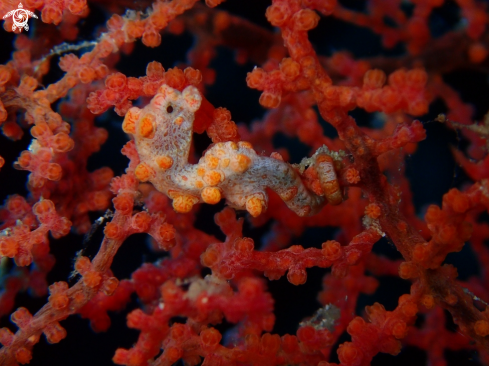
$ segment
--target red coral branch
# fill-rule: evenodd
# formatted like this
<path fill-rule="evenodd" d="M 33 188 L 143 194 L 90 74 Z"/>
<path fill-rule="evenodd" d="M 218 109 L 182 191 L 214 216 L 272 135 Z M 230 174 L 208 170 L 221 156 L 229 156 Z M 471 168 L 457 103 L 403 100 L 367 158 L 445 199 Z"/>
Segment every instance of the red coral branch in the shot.
<path fill-rule="evenodd" d="M 29 364 L 42 334 L 49 343 L 58 343 L 70 335 L 59 322 L 76 313 L 89 320 L 93 331 L 104 332 L 111 326 L 110 312 L 136 306 L 127 314 L 127 326 L 140 332 L 135 345 L 114 350 L 113 363 L 132 366 L 171 365 L 180 360 L 189 365 L 332 365 L 335 349 L 341 366 L 369 366 L 379 352 L 399 357 L 402 345 L 413 345 L 427 352 L 429 363 L 444 365 L 443 350 L 478 350 L 481 363 L 489 363 L 489 282 L 487 277 L 489 228 L 482 213 L 489 211 L 488 143 L 489 117 L 474 123 L 473 114 L 482 115 L 480 102 L 472 106 L 451 82 L 449 72 L 472 69 L 486 81 L 488 60 L 487 9 L 482 0 L 406 2 L 371 0 L 364 2 L 365 8 L 349 7 L 334 0 L 274 0 L 263 12 L 273 31 L 222 9 L 233 6 L 220 0 L 185 0 L 128 2 L 71 0 L 27 0 L 21 5 L 8 0 L 0 4 L 5 30 L 16 32 L 11 60 L 0 66 L 0 127 L 4 136 L 13 141 L 0 143 L 0 185 L 26 173 L 28 195 L 10 187 L 0 211 L 0 265 L 1 269 L 0 316 L 9 314 L 18 301 L 20 305 L 9 317 L 18 330 L 0 328 L 0 365 Z M 404 164 L 420 144 L 433 144 L 432 128 L 462 131 L 464 149 L 450 149 L 468 178 L 456 188 L 448 185 L 438 204 L 431 200 L 423 216 L 410 190 L 409 169 Z M 311 272 L 323 270 L 323 289 L 318 293 L 319 309 L 294 327 L 295 335 L 283 334 L 274 310 L 284 305 L 268 282 L 286 277 L 295 290 L 310 283 Z M 383 48 L 403 47 L 403 55 L 362 58 L 359 42 L 351 50 L 325 51 L 321 43 L 346 24 L 372 31 Z M 143 233 L 149 243 L 142 265 L 130 275 L 120 275 L 116 265 L 121 246 L 128 240 L 140 241 Z M 411 285 L 390 308 L 360 294 L 377 296 L 385 277 L 398 277 Z M 240 124 L 239 104 L 252 105 L 238 90 L 245 85 L 260 92 L 256 103 L 270 110 L 247 126 Z M 474 267 L 480 266 L 480 274 L 462 282 L 450 260 L 469 243 L 476 256 Z M 169 66 L 165 57 L 178 52 L 165 42 L 185 42 L 192 36 L 185 63 Z M 28 290 L 32 296 L 47 296 L 47 304 L 36 311 L 17 294 Z M 240 84 L 229 80 L 230 49 L 243 73 Z M 111 141 L 123 130 L 127 139 L 120 153 L 130 159 L 124 174 L 116 158 L 123 143 Z M 69 233 L 70 259 L 62 258 L 53 247 Z M 89 41 L 69 45 L 84 29 L 101 26 Z M 55 259 L 72 264 L 70 279 L 56 274 Z M 284 137 L 311 151 L 273 146 Z M 149 59 L 143 48 L 164 50 L 161 62 Z M 448 332 L 442 308 L 448 311 L 459 333 Z M 112 14 L 105 24 L 97 24 L 95 8 Z M 450 7 L 457 7 L 457 27 L 448 25 Z M 73 239 L 85 233 L 82 250 L 75 254 Z M 103 238 L 95 256 L 89 253 L 99 240 L 98 229 L 103 226 Z M 222 233 L 213 232 L 209 212 L 216 212 L 215 221 Z M 433 19 L 443 18 L 446 27 L 437 33 Z M 219 84 L 225 84 L 227 96 L 216 98 Z M 135 59 L 143 59 L 146 72 L 138 70 Z M 368 302 L 363 314 L 356 309 L 361 301 Z M 386 258 L 389 248 L 397 251 L 395 259 Z M 326 24 L 330 33 L 316 41 Z M 324 229 L 311 239 L 311 227 Z M 21 33 L 37 20 L 28 37 Z M 245 225 L 238 212 L 243 211 L 251 227 Z M 267 233 L 261 238 L 254 236 L 254 228 Z M 41 19 L 28 19 L 38 11 Z"/>

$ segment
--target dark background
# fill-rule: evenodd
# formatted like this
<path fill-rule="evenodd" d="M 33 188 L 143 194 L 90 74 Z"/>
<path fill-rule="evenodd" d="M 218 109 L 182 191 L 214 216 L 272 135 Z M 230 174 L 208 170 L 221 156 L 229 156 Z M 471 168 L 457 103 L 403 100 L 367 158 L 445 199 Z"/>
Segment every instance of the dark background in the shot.
<path fill-rule="evenodd" d="M 456 132 L 439 123 L 430 122 L 437 114 L 447 111 L 442 101 L 435 101 L 430 108 L 429 114 L 420 118 L 427 130 L 427 139 L 419 144 L 417 152 L 406 159 L 405 166 L 414 196 L 414 202 L 420 215 L 429 203 L 441 204 L 442 195 L 452 187 L 460 187 L 469 180 L 451 158 L 450 145 L 464 150 L 467 144 Z M 134 297 L 126 310 L 120 313 L 111 313 L 112 325 L 108 332 L 96 334 L 90 328 L 88 321 L 74 315 L 61 323 L 68 331 L 68 337 L 57 345 L 48 345 L 44 338 L 34 347 L 32 365 L 110 365 L 116 347 L 130 348 L 137 339 L 138 332 L 127 328 L 125 322 L 126 313 L 139 306 Z M 229 108 L 236 123 L 248 123 L 262 117 L 266 111 L 258 105 L 259 92 L 246 88 L 245 75 L 256 65 L 249 63 L 239 66 L 234 61 L 234 55 L 231 50 L 220 47 L 211 65 L 218 72 L 215 84 L 208 88 L 207 98 L 215 105 Z M 328 270 L 314 268 L 308 270 L 308 282 L 302 286 L 293 286 L 284 278 L 268 283 L 274 298 L 277 320 L 274 332 L 280 334 L 295 333 L 298 323 L 305 317 L 312 315 L 319 306 L 316 297 L 321 288 L 321 278 Z M 402 46 L 387 51 L 382 49 L 379 37 L 368 30 L 347 24 L 330 17 L 323 17 L 317 29 L 310 32 L 310 37 L 320 55 L 328 55 L 339 50 L 348 50 L 359 58 L 368 58 L 380 55 L 398 56 L 405 52 Z M 128 76 L 142 76 L 149 61 L 160 61 L 166 69 L 186 60 L 186 53 L 193 41 L 191 34 L 185 33 L 178 37 L 164 34 L 161 46 L 149 50 L 138 41 L 132 54 L 121 58 L 117 68 Z M 88 167 L 90 171 L 103 166 L 109 166 L 120 176 L 127 164 L 127 159 L 120 154 L 120 149 L 127 139 L 121 129 L 122 118 L 110 111 L 97 118 L 97 124 L 109 130 L 109 139 L 100 152 L 91 156 Z M 0 155 L 6 159 L 6 164 L 0 171 L 0 203 L 10 194 L 28 195 L 25 186 L 27 172 L 14 170 L 11 165 L 22 150 L 26 149 L 30 141 L 30 133 L 26 132 L 22 141 L 13 142 L 0 135 Z M 467 70 L 460 70 L 443 76 L 445 80 L 461 93 L 463 99 L 472 103 L 475 108 L 474 120 L 480 120 L 487 111 L 488 82 L 486 74 Z M 128 239 L 116 256 L 113 267 L 114 274 L 120 279 L 126 278 L 144 262 L 152 262 L 160 257 L 149 250 L 144 235 L 136 235 Z M 68 279 L 76 252 L 82 248 L 83 237 L 71 234 L 60 240 L 51 240 L 51 249 L 58 261 L 48 277 L 49 283 Z M 379 300 L 388 310 L 395 309 L 399 295 L 409 292 L 409 283 L 398 278 L 381 278 L 381 284 L 374 296 L 360 296 L 357 308 L 359 315 L 364 306 Z M 245 1 L 229 0 L 218 7 L 271 29 L 264 15 L 268 1 L 249 0 Z M 374 358 L 372 365 L 422 365 L 426 363 L 426 353 L 413 348 L 406 348 L 396 357 L 380 354 Z M 434 34 L 440 35 L 454 27 L 459 16 L 457 7 L 449 1 L 445 6 L 433 12 L 430 21 Z M 89 18 L 82 21 L 82 29 L 77 41 L 92 40 L 99 26 L 104 24 L 108 15 L 102 6 L 91 1 Z M 467 245 L 461 253 L 449 256 L 447 261 L 456 265 L 462 280 L 478 273 L 477 263 L 470 249 Z M 336 232 L 334 228 L 311 228 L 293 242 L 308 247 L 319 247 L 324 240 L 333 238 Z M 224 238 L 213 221 L 213 214 L 222 209 L 222 204 L 214 206 L 202 205 L 196 226 L 220 239 Z M 288 147 L 293 163 L 297 163 L 304 156 L 312 152 L 297 140 L 279 134 L 274 140 L 275 147 Z M 476 352 L 445 352 L 448 365 L 479 365 Z M 13 35 L 1 29 L 0 34 L 0 64 L 11 58 Z M 26 306 L 33 314 L 46 302 L 47 298 L 33 298 L 24 293 L 18 295 L 16 306 Z M 246 222 L 244 236 L 252 237 L 257 245 L 270 226 L 253 228 Z M 377 252 L 399 259 L 396 249 L 384 239 L 373 248 Z M 62 74 L 56 66 L 58 59 L 53 57 L 51 71 L 42 82 L 46 85 L 59 79 Z M 102 237 L 100 229 L 90 241 L 86 254 L 95 255 Z M 369 114 L 354 110 L 353 114 L 360 125 L 368 126 L 371 122 Z M 346 6 L 362 10 L 365 1 L 339 1 Z M 211 141 L 205 136 L 198 136 L 198 146 L 205 146 Z M 0 325 L 16 329 L 7 317 L 2 317 Z M 36 21 L 31 21 L 31 36 L 36 29 Z M 325 131 L 333 130 L 322 121 Z M 449 329 L 455 331 L 454 325 L 448 322 Z M 220 329 L 226 330 L 230 325 L 224 324 Z M 142 3 L 135 2 L 135 7 L 143 7 Z M 344 335 L 339 342 L 347 340 L 348 336 Z"/>

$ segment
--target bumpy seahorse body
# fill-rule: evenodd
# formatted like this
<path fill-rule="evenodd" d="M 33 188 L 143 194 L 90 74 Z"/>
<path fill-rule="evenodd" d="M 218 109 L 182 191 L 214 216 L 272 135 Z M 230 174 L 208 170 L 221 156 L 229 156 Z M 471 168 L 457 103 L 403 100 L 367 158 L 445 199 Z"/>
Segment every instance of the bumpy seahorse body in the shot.
<path fill-rule="evenodd" d="M 305 216 L 317 213 L 325 203 L 324 197 L 316 195 L 305 187 L 299 175 L 291 165 L 278 159 L 259 156 L 248 142 L 235 142 L 218 143 L 209 148 L 197 164 L 188 164 L 188 159 L 192 136 L 194 113 L 199 109 L 202 97 L 194 86 L 188 86 L 181 92 L 163 84 L 148 106 L 142 109 L 135 107 L 131 108 L 126 115 L 123 126 L 125 132 L 133 135 L 140 160 L 135 172 L 138 180 L 151 182 L 156 188 L 173 199 L 173 207 L 178 212 L 189 212 L 193 205 L 202 202 L 213 204 L 218 202 L 224 197 L 229 205 L 238 209 L 246 209 L 252 216 L 258 216 L 267 206 L 268 200 L 266 186 L 277 192 L 290 208 L 300 216 Z"/>

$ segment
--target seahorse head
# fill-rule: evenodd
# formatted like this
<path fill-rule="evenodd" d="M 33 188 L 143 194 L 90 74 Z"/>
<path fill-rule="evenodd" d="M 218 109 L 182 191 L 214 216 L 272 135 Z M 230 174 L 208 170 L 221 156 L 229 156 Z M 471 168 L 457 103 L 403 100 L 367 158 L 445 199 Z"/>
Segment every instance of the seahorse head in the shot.
<path fill-rule="evenodd" d="M 127 113 L 122 127 L 125 132 L 133 135 L 138 139 L 153 139 L 157 130 L 167 132 L 179 130 L 187 130 L 191 129 L 194 119 L 194 113 L 199 109 L 202 99 L 198 90 L 193 86 L 188 86 L 181 92 L 166 85 L 162 85 L 159 89 L 157 93 L 146 107 L 142 109 L 135 107 L 131 108 Z"/>
<path fill-rule="evenodd" d="M 193 86 L 187 86 L 181 93 L 177 90 L 172 88 L 165 84 L 158 89 L 158 92 L 151 101 L 151 105 L 161 114 L 162 120 L 169 120 L 170 123 L 174 123 L 180 125 L 185 121 L 193 122 L 194 114 L 200 107 L 202 98 L 198 90 Z"/>
<path fill-rule="evenodd" d="M 123 124 L 123 130 L 134 136 L 137 150 L 143 162 L 156 169 L 162 156 L 172 160 L 171 166 L 182 166 L 187 163 L 193 131 L 194 113 L 199 109 L 202 99 L 198 89 L 193 86 L 188 86 L 181 92 L 166 85 L 162 85 L 149 104 L 142 109 L 134 107 L 127 112 Z"/>

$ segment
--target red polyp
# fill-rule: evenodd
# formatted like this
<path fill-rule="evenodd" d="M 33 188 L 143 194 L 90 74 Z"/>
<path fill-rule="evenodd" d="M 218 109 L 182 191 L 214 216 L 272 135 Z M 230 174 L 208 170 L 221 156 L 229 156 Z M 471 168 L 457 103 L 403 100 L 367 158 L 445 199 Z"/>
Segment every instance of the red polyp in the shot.
<path fill-rule="evenodd" d="M 345 365 L 352 366 L 358 366 L 362 364 L 363 355 L 360 349 L 359 349 L 353 344 L 349 342 L 345 342 L 339 346 L 337 353 L 338 353 L 338 357 L 341 363 Z"/>
<path fill-rule="evenodd" d="M 272 0 L 264 6 L 236 0 L 146 0 L 142 1 L 26 0 L 21 3 L 0 0 L 0 13 L 4 18 L 4 64 L 0 66 L 0 132 L 7 138 L 0 137 L 0 316 L 10 316 L 11 324 L 0 329 L 0 365 L 36 363 L 56 366 L 60 357 L 43 348 L 59 342 L 80 364 L 111 363 L 103 353 L 89 351 L 104 348 L 114 353 L 113 363 L 130 366 L 185 364 L 209 366 L 241 365 L 366 366 L 383 362 L 379 353 L 388 353 L 390 365 L 406 363 L 412 352 L 424 353 L 427 364 L 440 366 L 448 362 L 443 356 L 469 351 L 481 364 L 489 364 L 489 285 L 487 280 L 489 228 L 485 212 L 489 210 L 489 118 L 487 111 L 489 9 L 484 0 L 414 0 L 346 2 L 334 0 Z M 79 314 L 95 332 L 110 331 L 103 337 L 84 336 L 68 318 Z M 116 319 L 127 315 L 126 336 Z M 465 263 L 460 272 L 451 263 Z"/>

